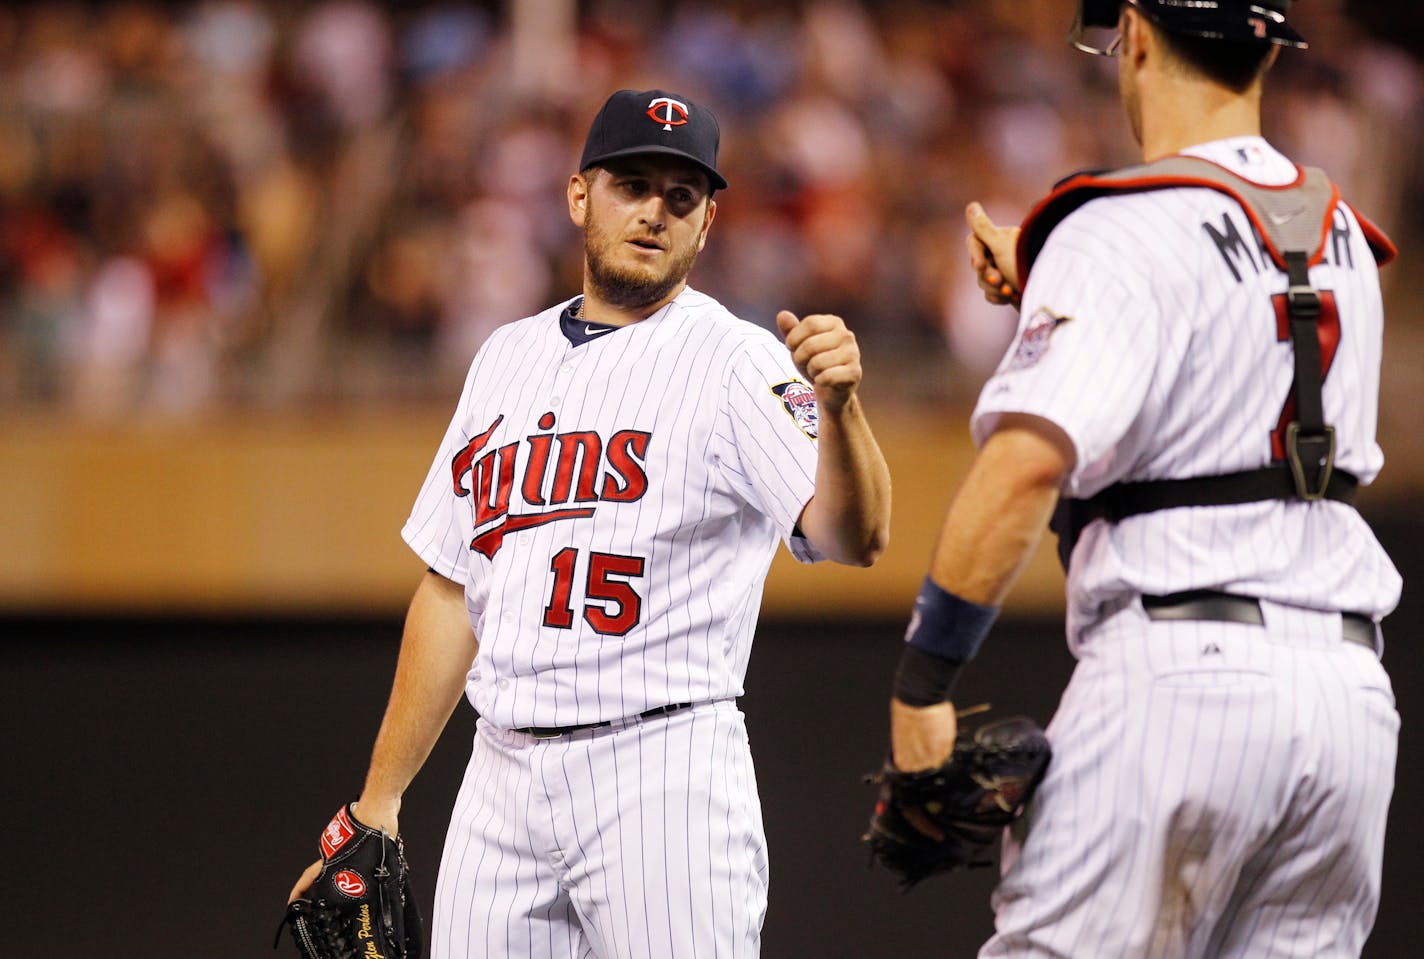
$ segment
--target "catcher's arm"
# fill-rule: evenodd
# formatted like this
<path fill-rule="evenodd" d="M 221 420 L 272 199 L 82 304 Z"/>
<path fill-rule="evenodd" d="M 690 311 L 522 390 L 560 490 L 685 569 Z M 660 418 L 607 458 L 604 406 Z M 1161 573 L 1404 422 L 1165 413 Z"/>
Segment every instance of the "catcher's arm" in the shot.
<path fill-rule="evenodd" d="M 415 592 L 406 617 L 400 652 L 389 702 L 375 744 L 363 791 L 355 808 L 363 823 L 397 836 L 401 796 L 429 755 L 464 690 L 465 677 L 478 649 L 466 608 L 463 587 L 435 573 L 428 571 Z M 317 860 L 303 873 L 289 894 L 289 903 L 303 895 L 321 870 L 322 860 Z"/>
<path fill-rule="evenodd" d="M 952 622 L 930 615 L 911 625 L 926 631 L 987 630 L 999 606 L 1036 547 L 1057 502 L 1060 487 L 1076 459 L 1070 439 L 1057 427 L 1042 418 L 1006 413 L 977 456 L 950 507 L 934 551 L 928 580 L 962 610 Z M 944 763 L 953 750 L 957 727 L 949 695 L 954 677 L 982 638 L 982 631 L 977 637 L 931 636 L 950 655 L 942 657 L 907 643 L 890 706 L 893 762 L 898 769 L 909 772 L 934 768 Z M 905 702 L 907 678 L 918 694 Z"/>

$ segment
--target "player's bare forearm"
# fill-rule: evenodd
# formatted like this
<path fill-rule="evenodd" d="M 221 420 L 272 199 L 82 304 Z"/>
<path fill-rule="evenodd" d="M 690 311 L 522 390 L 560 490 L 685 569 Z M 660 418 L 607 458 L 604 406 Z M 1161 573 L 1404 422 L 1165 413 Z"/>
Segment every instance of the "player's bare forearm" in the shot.
<path fill-rule="evenodd" d="M 800 516 L 801 531 L 828 559 L 849 565 L 868 566 L 875 562 L 888 544 L 890 507 L 890 473 L 858 399 L 858 387 L 863 377 L 857 340 L 839 315 L 813 314 L 800 318 L 783 309 L 775 320 L 796 366 L 816 391 L 818 410 L 818 457 L 815 492 Z"/>
<path fill-rule="evenodd" d="M 462 586 L 429 571 L 416 590 L 407 615 L 396 672 L 388 705 L 375 744 L 366 781 L 356 812 L 369 825 L 395 829 L 401 797 L 428 756 L 463 693 L 466 675 L 478 649 L 468 616 Z"/>
<path fill-rule="evenodd" d="M 888 466 L 864 415 L 858 397 L 852 396 L 850 401 L 836 411 L 821 414 L 815 492 L 801 516 L 801 529 L 823 554 L 834 561 L 850 565 L 869 566 L 877 560 L 888 544 L 891 501 L 891 481 Z"/>
<path fill-rule="evenodd" d="M 1058 499 L 1060 486 L 1073 467 L 1074 455 L 1069 439 L 1049 423 L 1038 418 L 1007 415 L 981 449 L 951 505 L 932 556 L 929 576 L 939 587 L 971 603 L 999 607 L 1036 548 Z M 958 726 L 950 701 L 915 707 L 892 697 L 890 714 L 893 760 L 898 768 L 909 771 L 933 768 L 944 762 L 952 751 Z"/>
<path fill-rule="evenodd" d="M 1057 501 L 1061 485 L 1073 466 L 1073 450 L 1066 436 L 1042 419 L 1011 415 L 1004 417 L 995 433 L 985 442 L 950 507 L 933 554 L 929 575 L 939 586 L 971 602 L 1000 606 L 1040 541 Z"/>

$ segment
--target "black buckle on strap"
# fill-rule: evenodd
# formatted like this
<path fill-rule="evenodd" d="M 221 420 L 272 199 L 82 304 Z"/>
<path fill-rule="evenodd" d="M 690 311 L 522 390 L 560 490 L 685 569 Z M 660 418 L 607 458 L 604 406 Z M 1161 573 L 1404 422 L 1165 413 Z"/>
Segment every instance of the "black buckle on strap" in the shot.
<path fill-rule="evenodd" d="M 1321 311 L 1321 301 L 1318 291 L 1307 284 L 1303 285 L 1296 285 L 1292 283 L 1288 288 L 1286 296 L 1288 311 L 1291 318 L 1313 322 L 1319 318 Z"/>
<path fill-rule="evenodd" d="M 1303 432 L 1300 423 L 1295 422 L 1288 425 L 1285 440 L 1286 454 L 1297 494 L 1306 501 L 1316 501 L 1325 497 L 1333 469 L 1335 454 L 1335 431 L 1333 426 L 1325 425 L 1318 431 Z"/>

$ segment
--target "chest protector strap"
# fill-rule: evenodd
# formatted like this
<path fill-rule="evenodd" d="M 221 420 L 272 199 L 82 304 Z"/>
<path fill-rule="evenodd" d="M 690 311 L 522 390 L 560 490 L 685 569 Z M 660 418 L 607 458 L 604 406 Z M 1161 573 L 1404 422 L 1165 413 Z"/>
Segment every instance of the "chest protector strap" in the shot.
<path fill-rule="evenodd" d="M 1322 396 L 1323 372 L 1317 323 L 1321 314 L 1321 293 L 1310 285 L 1308 267 L 1321 262 L 1340 199 L 1337 187 L 1317 168 L 1302 169 L 1295 183 L 1280 188 L 1252 183 L 1211 162 L 1192 157 L 1177 156 L 1104 174 L 1081 174 L 1065 180 L 1029 214 L 1022 227 L 1016 256 L 1023 282 L 1052 230 L 1077 208 L 1100 196 L 1181 187 L 1213 188 L 1239 202 L 1269 254 L 1289 280 L 1284 309 L 1294 356 L 1293 418 L 1286 427 L 1284 460 L 1262 468 L 1221 475 L 1116 483 L 1088 499 L 1061 499 L 1049 526 L 1059 536 L 1059 555 L 1065 569 L 1081 531 L 1095 519 L 1116 523 L 1126 517 L 1173 507 L 1227 505 L 1276 499 L 1331 500 L 1352 503 L 1359 483 L 1354 475 L 1334 468 L 1335 429 L 1324 422 Z M 1384 234 L 1357 213 L 1357 218 L 1377 261 L 1382 265 L 1394 258 L 1396 250 Z"/>

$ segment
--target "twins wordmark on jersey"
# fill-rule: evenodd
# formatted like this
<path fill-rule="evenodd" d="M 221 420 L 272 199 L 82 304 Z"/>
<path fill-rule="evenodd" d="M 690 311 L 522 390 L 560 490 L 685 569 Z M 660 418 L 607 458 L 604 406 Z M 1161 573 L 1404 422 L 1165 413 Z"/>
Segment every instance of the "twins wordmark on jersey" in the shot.
<path fill-rule="evenodd" d="M 452 486 L 456 497 L 473 496 L 474 535 L 469 548 L 493 559 L 508 534 L 562 520 L 593 517 L 595 506 L 567 504 L 626 503 L 639 501 L 648 490 L 647 458 L 652 432 L 628 429 L 618 430 L 606 439 L 593 429 L 553 433 L 557 420 L 551 410 L 538 419 L 539 432 L 486 452 L 490 439 L 505 418 L 500 415 L 451 459 Z M 524 505 L 546 509 L 510 515 L 512 496 L 517 487 Z"/>

